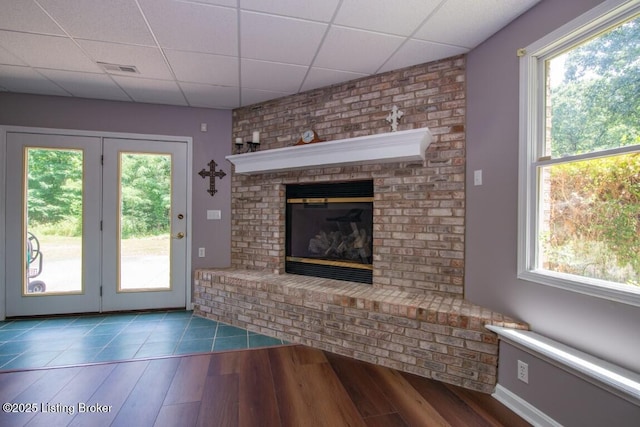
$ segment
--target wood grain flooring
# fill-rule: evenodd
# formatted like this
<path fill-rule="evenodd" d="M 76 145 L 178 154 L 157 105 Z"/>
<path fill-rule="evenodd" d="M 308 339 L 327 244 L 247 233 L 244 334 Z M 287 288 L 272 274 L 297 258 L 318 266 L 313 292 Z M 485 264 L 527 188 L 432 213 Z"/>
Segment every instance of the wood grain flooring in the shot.
<path fill-rule="evenodd" d="M 530 425 L 490 396 L 343 357 L 302 346 L 277 347 L 79 366 L 0 373 L 0 402 L 11 403 L 0 415 L 0 426 L 137 426 L 181 426 L 296 426 L 371 426 L 502 426 L 517 427 Z"/>

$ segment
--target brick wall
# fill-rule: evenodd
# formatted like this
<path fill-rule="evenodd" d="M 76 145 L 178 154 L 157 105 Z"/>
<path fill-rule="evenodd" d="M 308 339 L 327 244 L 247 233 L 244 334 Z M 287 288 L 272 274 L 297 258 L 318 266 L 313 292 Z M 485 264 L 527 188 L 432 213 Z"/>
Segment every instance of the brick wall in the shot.
<path fill-rule="evenodd" d="M 398 130 L 428 127 L 435 138 L 427 151 L 427 162 L 321 168 L 310 170 L 242 176 L 234 174 L 232 178 L 232 267 L 281 273 L 284 269 L 285 211 L 284 188 L 287 183 L 320 182 L 373 179 L 374 183 L 374 288 L 397 290 L 414 293 L 430 293 L 463 296 L 464 261 L 465 81 L 465 56 L 460 56 L 402 69 L 234 110 L 233 115 L 233 140 L 237 137 L 250 140 L 253 131 L 261 131 L 261 151 L 293 145 L 305 129 L 313 129 L 326 141 L 389 132 L 391 128 L 385 119 L 395 104 L 404 112 Z"/>

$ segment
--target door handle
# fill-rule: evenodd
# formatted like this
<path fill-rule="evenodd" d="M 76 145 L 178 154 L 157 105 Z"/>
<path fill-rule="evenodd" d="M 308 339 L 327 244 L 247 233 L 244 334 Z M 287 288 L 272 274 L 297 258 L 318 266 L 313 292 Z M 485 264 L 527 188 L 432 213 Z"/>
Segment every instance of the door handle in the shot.
<path fill-rule="evenodd" d="M 176 236 L 173 238 L 177 239 L 181 239 L 184 238 L 185 234 L 182 232 L 178 232 Z"/>

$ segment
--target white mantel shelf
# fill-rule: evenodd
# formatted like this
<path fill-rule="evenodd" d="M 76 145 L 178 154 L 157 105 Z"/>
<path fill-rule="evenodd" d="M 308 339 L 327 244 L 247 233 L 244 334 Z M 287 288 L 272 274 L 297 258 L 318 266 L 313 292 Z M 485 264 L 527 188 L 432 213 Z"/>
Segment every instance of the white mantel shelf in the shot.
<path fill-rule="evenodd" d="M 428 128 L 400 131 L 318 143 L 226 156 L 226 159 L 235 165 L 235 172 L 239 174 L 254 174 L 294 170 L 318 167 L 323 167 L 410 161 L 425 160 L 426 150 L 432 140 L 432 135 Z"/>

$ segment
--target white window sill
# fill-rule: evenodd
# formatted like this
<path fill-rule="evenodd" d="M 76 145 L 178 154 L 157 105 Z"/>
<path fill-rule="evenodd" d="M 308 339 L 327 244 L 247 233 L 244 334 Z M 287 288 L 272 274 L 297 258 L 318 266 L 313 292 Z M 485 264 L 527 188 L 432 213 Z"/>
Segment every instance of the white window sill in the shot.
<path fill-rule="evenodd" d="M 484 326 L 499 335 L 500 339 L 522 350 L 535 355 L 562 369 L 567 370 L 572 373 L 599 387 L 603 388 L 636 405 L 640 405 L 640 375 L 636 373 L 592 356 L 560 343 L 530 331 L 519 330 L 490 325 Z"/>

